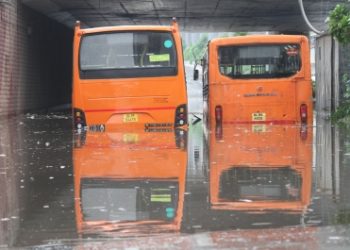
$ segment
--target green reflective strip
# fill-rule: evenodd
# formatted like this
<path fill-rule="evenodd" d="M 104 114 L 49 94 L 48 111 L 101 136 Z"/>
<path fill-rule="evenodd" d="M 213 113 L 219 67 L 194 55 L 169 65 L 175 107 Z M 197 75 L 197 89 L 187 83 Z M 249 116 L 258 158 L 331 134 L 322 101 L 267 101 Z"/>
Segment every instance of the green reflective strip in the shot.
<path fill-rule="evenodd" d="M 170 55 L 168 54 L 160 54 L 156 55 L 149 55 L 149 58 L 150 62 L 165 62 L 170 61 Z"/>
<path fill-rule="evenodd" d="M 151 195 L 151 202 L 171 202 L 171 195 Z"/>

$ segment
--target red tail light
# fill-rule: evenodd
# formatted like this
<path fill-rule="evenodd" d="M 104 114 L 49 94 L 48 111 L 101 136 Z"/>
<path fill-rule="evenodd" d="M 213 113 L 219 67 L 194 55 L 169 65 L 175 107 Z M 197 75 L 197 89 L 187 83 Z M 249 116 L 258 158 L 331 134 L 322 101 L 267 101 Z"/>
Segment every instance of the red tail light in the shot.
<path fill-rule="evenodd" d="M 215 136 L 216 140 L 221 140 L 223 137 L 223 131 L 222 124 L 217 124 L 215 130 Z"/>
<path fill-rule="evenodd" d="M 176 108 L 175 117 L 175 127 L 179 127 L 187 124 L 187 107 L 184 103 L 183 105 L 181 105 Z"/>
<path fill-rule="evenodd" d="M 85 115 L 83 111 L 79 109 L 74 108 L 73 111 L 74 127 L 76 129 L 83 129 L 86 125 Z"/>
<path fill-rule="evenodd" d="M 301 126 L 300 129 L 300 137 L 304 142 L 307 138 L 308 134 L 307 124 L 306 126 L 305 124 Z"/>
<path fill-rule="evenodd" d="M 306 104 L 302 104 L 300 107 L 300 115 L 301 121 L 302 123 L 306 123 L 307 121 L 308 116 L 307 111 L 307 106 Z"/>
<path fill-rule="evenodd" d="M 185 130 L 179 129 L 175 129 L 175 137 L 176 147 L 180 149 L 185 150 L 187 147 L 187 131 Z"/>
<path fill-rule="evenodd" d="M 86 137 L 86 133 L 87 132 L 83 131 L 80 133 L 74 133 L 73 142 L 74 140 L 74 148 L 80 148 L 84 146 L 85 145 Z"/>
<path fill-rule="evenodd" d="M 215 107 L 215 119 L 217 124 L 221 124 L 222 122 L 222 114 L 223 114 L 222 110 L 222 106 L 218 105 Z"/>

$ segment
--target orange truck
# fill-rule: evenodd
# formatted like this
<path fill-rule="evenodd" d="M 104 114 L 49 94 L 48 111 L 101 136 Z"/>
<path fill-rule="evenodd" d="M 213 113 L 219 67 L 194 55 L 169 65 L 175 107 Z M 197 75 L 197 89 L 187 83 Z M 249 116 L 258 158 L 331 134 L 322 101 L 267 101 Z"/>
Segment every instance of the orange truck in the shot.
<path fill-rule="evenodd" d="M 76 25 L 74 37 L 73 62 L 73 89 L 72 100 L 74 124 L 74 128 L 81 130 L 85 128 L 95 131 L 104 131 L 122 127 L 155 127 L 168 128 L 181 127 L 187 125 L 187 95 L 180 32 L 175 18 L 170 26 L 119 26 L 82 29 L 78 21 Z"/>
<path fill-rule="evenodd" d="M 73 152 L 75 201 L 77 231 L 80 236 L 94 234 L 121 236 L 138 236 L 169 232 L 179 232 L 181 224 L 183 210 L 187 161 L 186 140 L 186 131 L 181 130 L 169 133 L 123 132 L 110 132 L 102 133 L 88 132 L 82 141 L 76 143 Z"/>
<path fill-rule="evenodd" d="M 203 73 L 204 118 L 208 125 L 213 126 L 228 123 L 238 124 L 240 123 L 311 124 L 313 117 L 313 106 L 310 61 L 309 42 L 305 36 L 295 35 L 250 35 L 225 38 L 219 38 L 211 40 L 208 45 L 208 51 L 202 61 Z"/>
<path fill-rule="evenodd" d="M 312 178 L 312 133 L 304 128 L 295 126 L 257 124 L 247 124 L 243 125 L 224 125 L 219 139 L 215 133 L 211 134 L 209 148 L 210 196 L 211 208 L 215 210 L 237 210 L 250 212 L 279 210 L 288 213 L 303 214 L 310 202 Z"/>

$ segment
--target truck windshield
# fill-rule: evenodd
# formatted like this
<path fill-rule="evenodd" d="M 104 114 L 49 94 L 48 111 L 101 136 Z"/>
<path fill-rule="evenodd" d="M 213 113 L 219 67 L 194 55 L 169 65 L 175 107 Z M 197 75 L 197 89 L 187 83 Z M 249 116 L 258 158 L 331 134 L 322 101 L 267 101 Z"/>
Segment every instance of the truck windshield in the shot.
<path fill-rule="evenodd" d="M 82 78 L 111 77 L 135 77 L 172 75 L 176 75 L 176 50 L 171 32 L 137 31 L 134 32 L 118 32 L 87 35 L 82 38 L 80 50 L 80 71 Z"/>
<path fill-rule="evenodd" d="M 173 221 L 176 215 L 176 211 L 178 203 L 178 193 L 179 189 L 178 182 L 174 181 L 134 180 L 120 180 L 92 179 L 83 179 L 81 188 L 82 202 L 82 209 L 85 221 L 103 220 L 110 221 L 129 221 L 152 220 Z"/>
<path fill-rule="evenodd" d="M 287 167 L 272 168 L 261 166 L 260 168 L 240 167 L 234 167 L 223 172 L 220 178 L 220 191 L 219 198 L 234 201 L 239 201 L 243 199 L 248 199 L 254 201 L 267 201 L 271 200 L 288 201 L 293 201 L 300 200 L 301 196 L 301 184 L 302 180 L 300 175 L 294 169 Z"/>
<path fill-rule="evenodd" d="M 233 78 L 278 78 L 291 76 L 297 73 L 301 67 L 300 46 L 296 44 L 280 44 L 276 45 L 260 45 L 238 46 L 227 46 L 219 48 L 219 68 L 221 74 Z"/>

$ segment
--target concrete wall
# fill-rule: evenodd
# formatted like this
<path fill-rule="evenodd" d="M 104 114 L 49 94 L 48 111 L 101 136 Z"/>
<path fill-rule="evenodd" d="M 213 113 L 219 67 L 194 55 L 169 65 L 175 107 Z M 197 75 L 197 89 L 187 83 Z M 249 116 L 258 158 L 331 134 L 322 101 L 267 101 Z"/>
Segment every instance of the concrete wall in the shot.
<path fill-rule="evenodd" d="M 22 190 L 23 192 L 20 172 L 16 163 L 20 161 L 21 155 L 18 150 L 14 150 L 20 147 L 21 140 L 19 140 L 23 134 L 15 128 L 17 123 L 3 123 L 3 119 L 0 123 L 0 201 L 0 248 L 4 247 L 5 248 L 13 246 L 18 236 L 18 231 L 20 227 L 20 209 L 21 203 L 20 194 Z"/>
<path fill-rule="evenodd" d="M 315 51 L 316 57 L 316 111 L 320 114 L 329 114 L 333 111 L 341 104 L 350 101 L 350 45 L 346 45 L 340 44 L 329 35 L 324 35 L 317 38 Z"/>
<path fill-rule="evenodd" d="M 350 135 L 350 125 L 340 126 L 334 126 L 330 121 L 318 116 L 317 117 L 316 125 L 315 151 L 314 188 L 315 188 L 313 197 L 319 197 L 313 200 L 311 206 L 313 217 L 312 221 L 318 221 L 322 222 L 322 225 L 337 224 L 348 224 L 350 216 L 350 180 L 350 159 L 349 155 Z"/>
<path fill-rule="evenodd" d="M 316 41 L 316 52 L 315 50 L 316 58 L 315 62 L 316 72 L 316 111 L 320 114 L 326 114 L 326 115 L 335 110 L 339 103 L 339 46 L 337 42 L 329 35 L 324 35 L 317 38 Z"/>
<path fill-rule="evenodd" d="M 71 98 L 71 56 L 73 31 L 70 29 L 26 7 L 18 0 L 0 0 L 0 108 L 0 117 L 9 116 L 28 111 L 43 109 L 53 106 L 62 104 L 69 103 Z"/>
<path fill-rule="evenodd" d="M 17 100 L 17 96 L 19 93 L 18 84 L 14 83 L 19 81 L 14 78 L 15 72 L 13 72 L 14 65 L 16 61 L 18 61 L 14 54 L 15 46 L 15 35 L 17 14 L 16 13 L 17 5 L 17 1 L 5 1 L 1 0 L 0 3 L 0 67 L 0 114 L 6 114 L 6 111 L 12 113 L 16 111 Z M 10 101 L 10 95 L 13 98 Z M 15 87 L 18 90 L 14 91 Z"/>
<path fill-rule="evenodd" d="M 315 147 L 316 152 L 315 155 L 315 159 L 316 169 L 315 174 L 316 182 L 316 188 L 321 190 L 325 193 L 339 195 L 339 185 L 340 153 L 340 146 L 339 142 L 340 138 L 339 133 L 339 128 L 333 126 L 329 120 L 324 119 L 320 116 L 317 116 L 317 123 Z"/>

